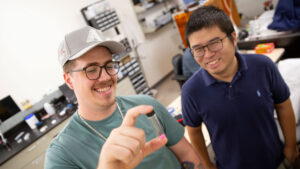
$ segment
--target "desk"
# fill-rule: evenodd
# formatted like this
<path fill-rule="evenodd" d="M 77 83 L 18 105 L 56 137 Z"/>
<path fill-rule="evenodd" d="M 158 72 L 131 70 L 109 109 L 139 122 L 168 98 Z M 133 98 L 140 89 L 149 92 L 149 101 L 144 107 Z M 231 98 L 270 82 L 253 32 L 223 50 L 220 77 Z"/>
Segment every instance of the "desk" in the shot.
<path fill-rule="evenodd" d="M 268 56 L 273 62 L 277 63 L 280 59 L 284 53 L 285 51 L 285 49 L 283 48 L 276 48 L 270 53 L 268 53 L 262 54 Z M 253 50 L 239 50 L 240 53 L 253 54 L 255 54 L 255 51 Z"/>
<path fill-rule="evenodd" d="M 294 32 L 290 33 L 282 34 L 278 35 L 266 36 L 257 37 L 256 39 L 240 40 L 239 40 L 237 44 L 240 50 L 241 49 L 254 49 L 255 46 L 260 43 L 268 43 L 273 42 L 275 45 L 275 47 L 282 48 L 286 48 L 292 45 L 297 45 L 297 40 L 299 40 L 300 38 L 300 32 Z"/>
<path fill-rule="evenodd" d="M 44 163 L 45 156 L 46 150 L 50 144 L 51 140 L 59 133 L 69 120 L 70 118 L 76 110 L 77 106 L 72 108 L 72 111 L 69 112 L 62 116 L 60 116 L 57 114 L 50 116 L 49 118 L 42 121 L 42 126 L 48 126 L 44 132 L 42 132 L 38 129 L 30 129 L 28 125 L 23 121 L 21 125 L 26 127 L 20 129 L 16 134 L 7 137 L 9 144 L 10 142 L 11 149 L 9 152 L 7 149 L 1 148 L 0 151 L 0 169 L 9 169 L 7 168 L 16 169 L 39 169 L 43 167 Z M 21 143 L 17 143 L 14 139 L 20 131 L 31 134 L 28 140 L 24 140 L 23 136 L 21 137 L 22 141 Z M 51 123 L 54 119 L 57 123 Z"/>
<path fill-rule="evenodd" d="M 181 115 L 182 111 L 181 106 L 181 96 L 179 96 L 170 104 L 169 104 L 168 108 L 173 108 L 175 109 L 172 115 L 175 116 Z M 208 131 L 204 123 L 202 123 L 202 130 L 206 146 L 208 146 L 210 143 L 210 139 Z M 185 135 L 184 135 L 189 142 L 190 142 L 189 136 L 186 127 L 185 130 Z"/>

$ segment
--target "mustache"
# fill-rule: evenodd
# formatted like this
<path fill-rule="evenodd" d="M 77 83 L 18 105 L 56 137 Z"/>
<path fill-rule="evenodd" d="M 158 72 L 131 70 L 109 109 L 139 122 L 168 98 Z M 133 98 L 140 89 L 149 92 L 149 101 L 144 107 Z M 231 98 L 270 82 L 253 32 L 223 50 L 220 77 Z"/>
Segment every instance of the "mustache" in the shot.
<path fill-rule="evenodd" d="M 114 82 L 114 80 L 113 79 L 109 79 L 104 81 L 98 82 L 94 85 L 96 88 L 108 86 L 112 85 Z"/>

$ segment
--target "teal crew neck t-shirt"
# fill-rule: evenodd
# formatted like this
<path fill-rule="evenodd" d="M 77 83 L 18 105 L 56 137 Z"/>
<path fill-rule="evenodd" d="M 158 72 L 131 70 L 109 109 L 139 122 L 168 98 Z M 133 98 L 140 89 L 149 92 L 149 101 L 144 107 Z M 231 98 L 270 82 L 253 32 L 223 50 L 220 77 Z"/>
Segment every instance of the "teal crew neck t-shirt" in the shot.
<path fill-rule="evenodd" d="M 67 125 L 64 128 L 52 141 L 46 153 L 45 165 L 45 169 L 66 169 L 70 168 L 93 169 L 97 168 L 100 152 L 105 141 L 85 124 L 81 120 L 77 112 L 71 117 L 71 118 Z M 117 102 L 120 107 L 122 113 L 125 115 L 128 109 L 140 105 L 152 105 L 158 117 L 161 122 L 168 141 L 167 145 L 147 156 L 143 160 L 135 169 L 181 169 L 180 164 L 176 157 L 168 147 L 174 145 L 180 141 L 184 134 L 184 129 L 167 111 L 164 106 L 151 97 L 143 95 L 135 95 L 133 96 L 120 96 L 116 97 Z M 86 120 L 89 124 L 104 136 L 108 137 L 111 131 L 121 125 L 122 118 L 117 108 L 110 116 L 103 120 L 99 121 L 90 121 Z M 141 115 L 137 119 L 135 127 L 143 129 L 145 132 L 147 141 L 151 140 L 156 137 L 155 133 L 151 127 L 150 123 L 145 115 Z"/>

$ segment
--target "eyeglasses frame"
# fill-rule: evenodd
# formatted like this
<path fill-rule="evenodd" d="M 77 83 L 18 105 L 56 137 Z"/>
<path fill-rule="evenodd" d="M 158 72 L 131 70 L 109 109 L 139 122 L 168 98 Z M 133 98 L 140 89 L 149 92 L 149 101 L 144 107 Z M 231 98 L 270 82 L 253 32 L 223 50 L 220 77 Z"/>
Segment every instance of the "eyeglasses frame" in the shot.
<path fill-rule="evenodd" d="M 68 73 L 83 71 L 85 72 L 86 77 L 90 80 L 98 80 L 101 76 L 102 72 L 102 68 L 104 68 L 107 74 L 111 76 L 112 76 L 116 75 L 119 71 L 120 70 L 120 66 L 119 65 L 120 61 L 112 60 L 110 61 L 109 61 L 104 65 L 103 66 L 97 65 L 89 65 L 83 68 L 79 69 L 74 69 L 67 72 Z M 94 79 L 90 79 L 87 74 L 86 71 L 87 68 L 91 66 L 96 66 L 100 67 L 100 71 L 98 77 Z M 106 67 L 108 63 L 113 63 L 118 65 L 118 71 L 114 74 L 113 75 L 109 73 L 108 72 Z"/>
<path fill-rule="evenodd" d="M 192 54 L 195 58 L 200 58 L 204 56 L 205 54 L 205 48 L 206 48 L 211 52 L 217 52 L 223 49 L 223 40 L 229 36 L 227 34 L 225 37 L 218 39 L 215 41 L 220 41 L 222 46 L 221 48 L 215 51 L 211 51 L 208 46 L 214 43 L 217 43 L 213 41 L 213 42 L 208 43 L 208 44 L 201 47 L 202 48 L 204 52 L 203 55 L 199 56 L 195 56 L 193 51 L 195 50 L 193 49 L 190 50 Z"/>

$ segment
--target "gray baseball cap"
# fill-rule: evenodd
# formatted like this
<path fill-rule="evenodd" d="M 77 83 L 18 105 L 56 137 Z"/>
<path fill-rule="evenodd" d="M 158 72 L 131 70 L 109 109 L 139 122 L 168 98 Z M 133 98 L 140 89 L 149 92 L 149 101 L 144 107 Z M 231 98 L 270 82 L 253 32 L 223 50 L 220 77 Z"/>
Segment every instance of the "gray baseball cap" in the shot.
<path fill-rule="evenodd" d="M 109 40 L 105 40 L 105 39 L 100 31 L 96 29 L 89 26 L 86 26 L 82 28 L 74 31 L 66 35 L 64 39 L 61 43 L 59 47 L 58 54 L 58 59 L 61 66 L 62 68 L 68 60 L 73 60 L 83 55 L 87 52 L 93 48 L 97 46 L 102 46 L 108 48 L 112 54 L 119 54 L 125 52 L 125 47 L 120 43 L 115 41 Z"/>

